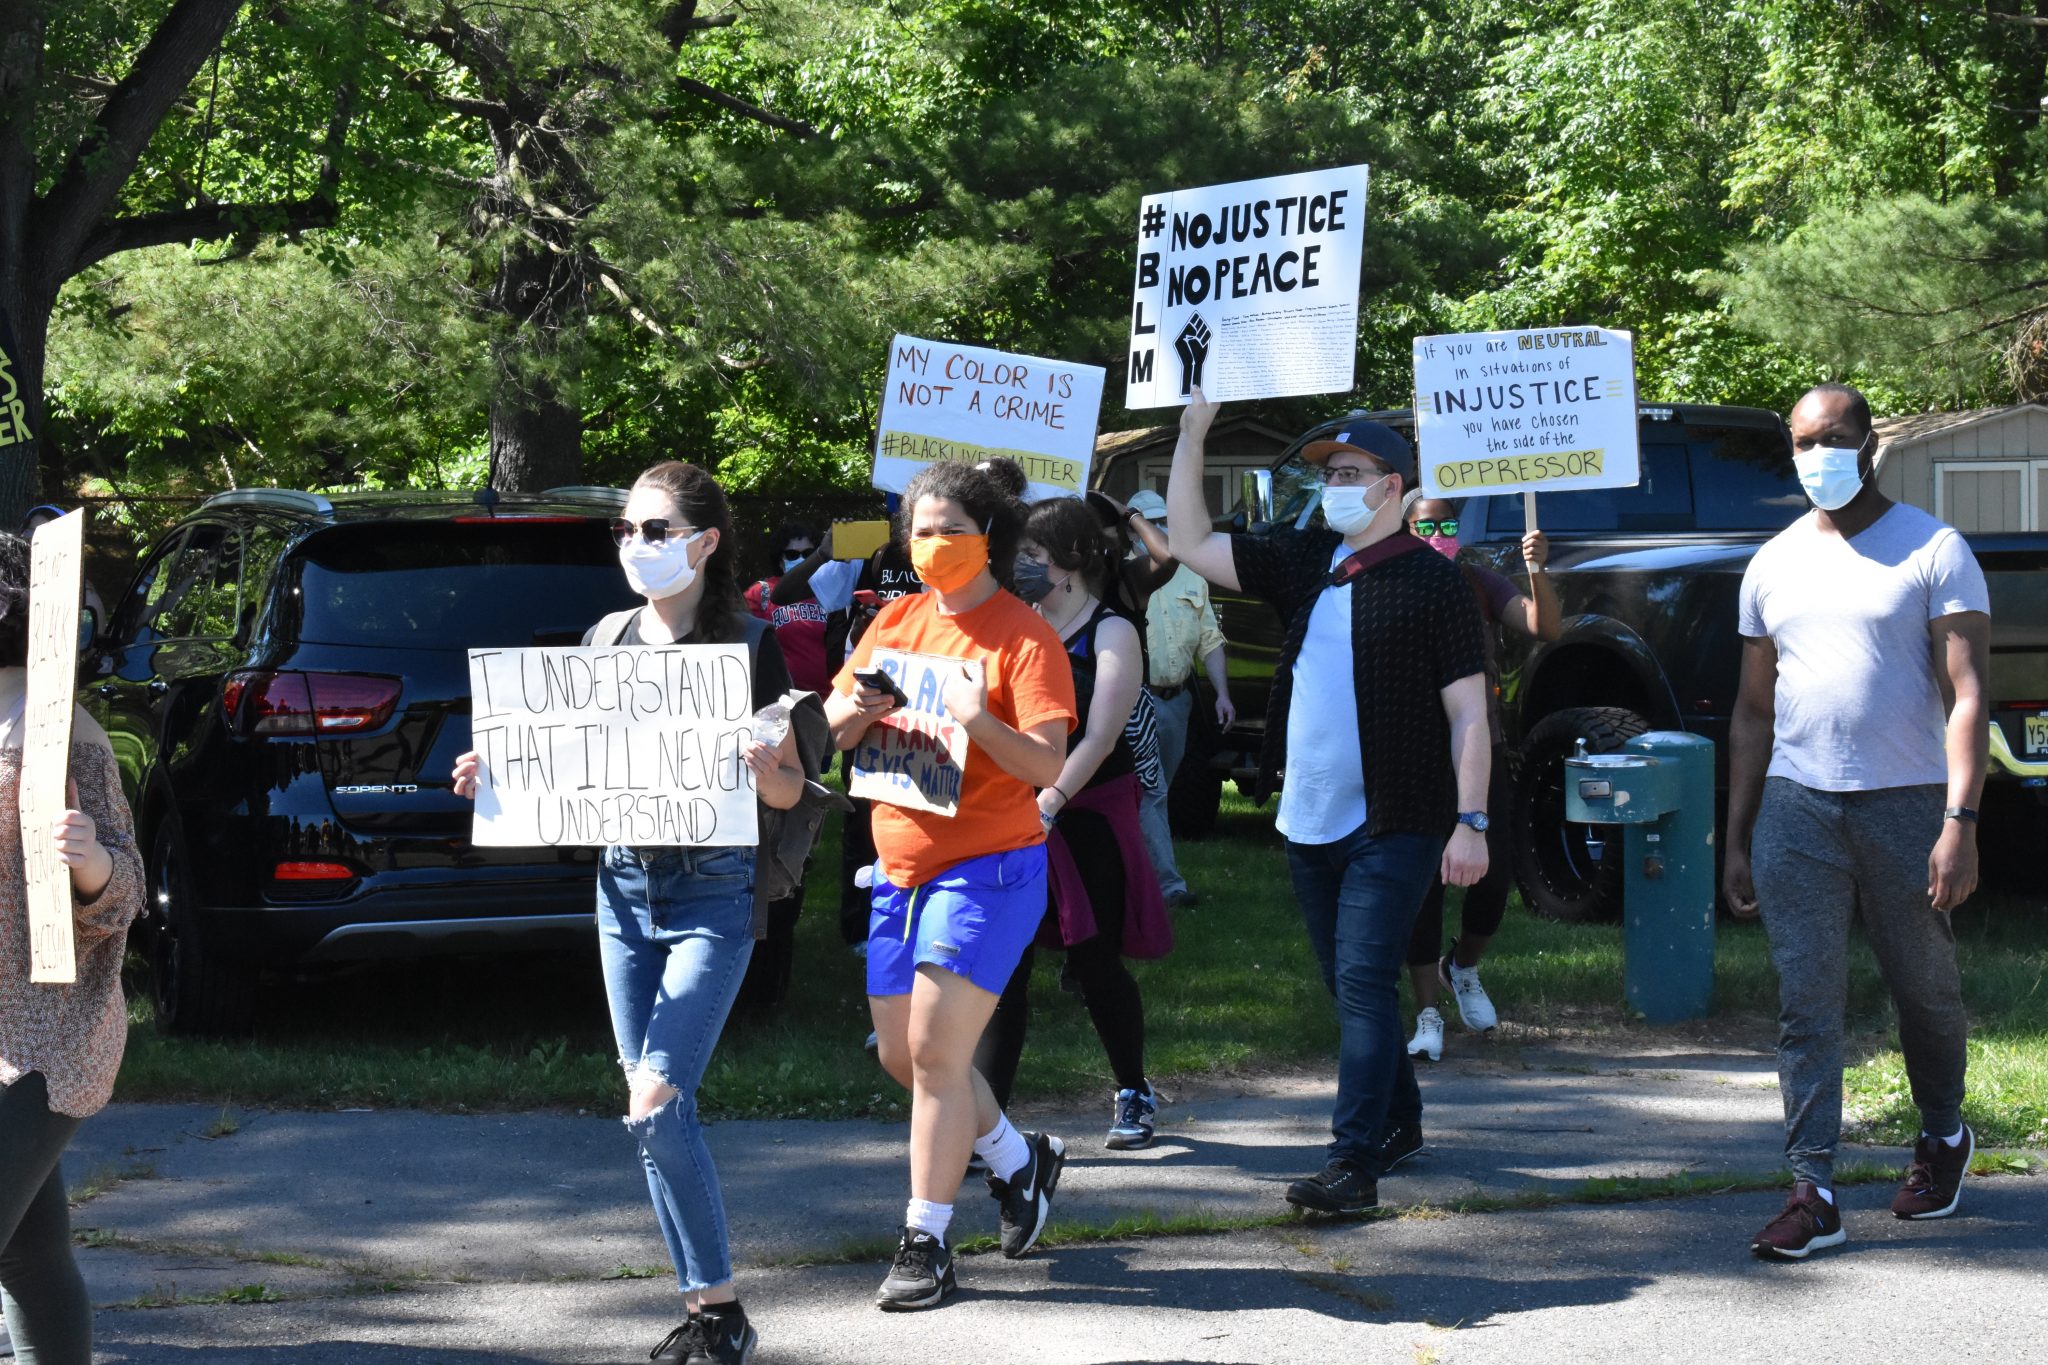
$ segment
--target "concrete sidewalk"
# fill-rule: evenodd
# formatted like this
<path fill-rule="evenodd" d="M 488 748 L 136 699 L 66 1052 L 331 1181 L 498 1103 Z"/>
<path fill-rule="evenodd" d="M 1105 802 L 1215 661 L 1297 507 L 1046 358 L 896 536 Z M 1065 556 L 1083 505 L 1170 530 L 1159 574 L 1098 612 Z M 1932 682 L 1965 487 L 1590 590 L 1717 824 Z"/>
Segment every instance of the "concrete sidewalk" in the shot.
<path fill-rule="evenodd" d="M 630 1142 L 613 1116 L 243 1112 L 236 1132 L 208 1138 L 218 1107 L 116 1105 L 84 1126 L 67 1162 L 69 1181 L 132 1175 L 75 1211 L 109 1359 L 139 1361 L 586 1361 L 641 1358 L 674 1316 L 674 1289 Z M 867 1306 L 882 1263 L 805 1266 L 893 1236 L 907 1190 L 904 1123 L 746 1121 L 712 1127 L 745 1292 L 771 1326 L 763 1361 L 866 1358 L 954 1360 L 1311 1360 L 1337 1349 L 1379 1359 L 1421 1321 L 1519 1323 L 1515 1333 L 1457 1333 L 1461 1360 L 1471 1339 L 1535 1346 L 1545 1322 L 1598 1306 L 1625 1319 L 1651 1302 L 1702 1309 L 1689 1284 L 1781 1286 L 1741 1251 L 1777 1198 L 1759 1194 L 1603 1209 L 1556 1209 L 1072 1248 L 1014 1264 L 983 1256 L 963 1261 L 963 1282 L 981 1291 L 915 1330 Z M 1593 1176 L 1768 1173 L 1780 1166 L 1780 1112 L 1772 1057 L 1762 1051 L 1688 1044 L 1650 1033 L 1595 1047 L 1455 1041 L 1451 1059 L 1424 1072 L 1430 1151 L 1382 1183 L 1382 1202 L 1404 1204 L 1566 1186 Z M 1281 1186 L 1319 1166 L 1333 1088 L 1326 1077 L 1190 1087 L 1162 1111 L 1160 1143 L 1143 1154 L 1102 1151 L 1107 1106 L 1019 1114 L 1066 1137 L 1071 1154 L 1055 1221 L 1099 1226 L 1137 1215 L 1263 1216 L 1282 1211 Z M 2000 1277 L 2022 1266 L 2038 1277 L 2048 1180 L 1982 1181 L 1968 1207 L 2030 1211 L 1987 1214 L 1984 1247 L 1999 1246 Z M 1977 1242 L 1977 1234 L 1898 1225 L 1881 1213 L 1889 1191 L 1848 1191 L 1857 1240 L 1880 1240 L 1888 1254 L 1843 1262 L 1889 1273 Z M 956 1236 L 994 1231 L 994 1204 L 976 1181 L 963 1188 Z M 1734 1330 L 1750 1330 L 1742 1299 L 1717 1289 Z M 225 1292 L 286 1302 L 189 1303 Z"/>

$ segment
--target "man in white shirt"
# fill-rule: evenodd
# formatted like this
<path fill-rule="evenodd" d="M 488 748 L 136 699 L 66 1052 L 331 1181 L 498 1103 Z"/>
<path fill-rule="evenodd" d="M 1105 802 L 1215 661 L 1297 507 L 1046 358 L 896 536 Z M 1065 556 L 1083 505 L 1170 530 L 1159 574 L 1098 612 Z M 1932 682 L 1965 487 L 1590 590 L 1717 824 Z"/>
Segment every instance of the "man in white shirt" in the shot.
<path fill-rule="evenodd" d="M 1960 534 L 1920 510 L 1890 502 L 1871 480 L 1876 442 L 1867 401 L 1853 388 L 1829 383 L 1807 393 L 1789 416 L 1795 463 L 1814 509 L 1762 547 L 1745 573 L 1740 595 L 1741 681 L 1730 736 L 1730 783 L 1722 892 L 1737 916 L 1762 914 L 1780 981 L 1779 1067 L 1794 1188 L 1783 1209 L 1751 1242 L 1759 1257 L 1792 1261 L 1846 1240 L 1830 1177 L 1840 1130 L 1850 921 L 1858 915 L 1896 1004 L 1904 1062 L 1924 1130 L 1891 1211 L 1901 1219 L 1937 1219 L 1955 1212 L 1975 1141 L 1963 1119 L 1966 1028 L 1950 915 L 1977 884 L 1976 820 L 1987 760 L 1988 593 L 1983 575 Z"/>

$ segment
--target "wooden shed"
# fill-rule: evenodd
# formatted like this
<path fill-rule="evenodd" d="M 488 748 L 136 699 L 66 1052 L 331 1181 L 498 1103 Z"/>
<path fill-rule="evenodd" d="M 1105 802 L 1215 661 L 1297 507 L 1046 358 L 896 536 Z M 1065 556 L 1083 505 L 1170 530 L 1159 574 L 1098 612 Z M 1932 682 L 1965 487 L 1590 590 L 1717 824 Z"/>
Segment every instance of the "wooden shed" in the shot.
<path fill-rule="evenodd" d="M 2048 405 L 2030 404 L 1947 413 L 1929 413 L 1883 419 L 1875 423 L 1879 441 L 1878 487 L 1891 498 L 1922 508 L 1964 532 L 2048 532 Z"/>
<path fill-rule="evenodd" d="M 1221 516 L 1233 513 L 1241 502 L 1242 476 L 1246 471 L 1267 469 L 1293 437 L 1249 416 L 1230 416 L 1216 422 L 1211 429 L 1206 449 L 1204 489 L 1209 507 Z M 1165 491 L 1178 432 L 1178 423 L 1141 429 L 1103 433 L 1097 438 L 1092 485 L 1124 501 L 1140 490 Z"/>

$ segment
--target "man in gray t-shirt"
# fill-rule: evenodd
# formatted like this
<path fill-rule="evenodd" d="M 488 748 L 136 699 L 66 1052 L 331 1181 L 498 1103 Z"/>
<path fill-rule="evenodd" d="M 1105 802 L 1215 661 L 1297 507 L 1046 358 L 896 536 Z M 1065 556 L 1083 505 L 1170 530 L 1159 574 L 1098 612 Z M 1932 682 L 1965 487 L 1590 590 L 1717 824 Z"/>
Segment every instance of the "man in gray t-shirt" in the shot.
<path fill-rule="evenodd" d="M 1857 914 L 1896 1003 L 1905 1067 L 1924 1130 L 1891 1211 L 1901 1219 L 1941 1218 L 1955 1211 L 1975 1140 L 1961 1118 L 1967 1031 L 1949 915 L 1977 883 L 1976 810 L 1986 770 L 1989 609 L 1985 578 L 1960 534 L 1921 511 L 1890 502 L 1870 480 L 1876 444 L 1867 403 L 1853 388 L 1825 384 L 1802 397 L 1789 418 L 1796 467 L 1814 509 L 1764 546 L 1750 563 L 1740 590 L 1741 682 L 1730 734 L 1730 783 L 1722 891 L 1736 916 L 1762 915 L 1780 982 L 1779 1067 L 1794 1188 L 1784 1208 L 1751 1242 L 1760 1257 L 1795 1260 L 1845 1240 L 1830 1173 L 1840 1133 L 1849 928 Z"/>

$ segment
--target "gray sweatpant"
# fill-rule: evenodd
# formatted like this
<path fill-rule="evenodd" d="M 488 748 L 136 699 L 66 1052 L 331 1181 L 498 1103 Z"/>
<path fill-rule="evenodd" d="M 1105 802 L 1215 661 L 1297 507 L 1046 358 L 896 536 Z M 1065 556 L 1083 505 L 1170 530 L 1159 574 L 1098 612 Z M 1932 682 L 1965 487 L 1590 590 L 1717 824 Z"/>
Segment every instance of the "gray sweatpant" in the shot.
<path fill-rule="evenodd" d="M 1967 1026 L 1950 917 L 1931 908 L 1927 891 L 1927 860 L 1942 830 L 1945 788 L 1931 785 L 1848 792 L 1819 791 L 1777 776 L 1767 780 L 1752 840 L 1752 864 L 1758 898 L 1780 984 L 1779 1072 L 1787 1129 L 1786 1155 L 1795 1177 L 1830 1189 L 1833 1155 L 1840 1138 L 1850 922 L 1857 914 L 1893 998 L 1907 1077 L 1926 1132 L 1945 1136 L 1957 1131 L 1964 1092 Z"/>

